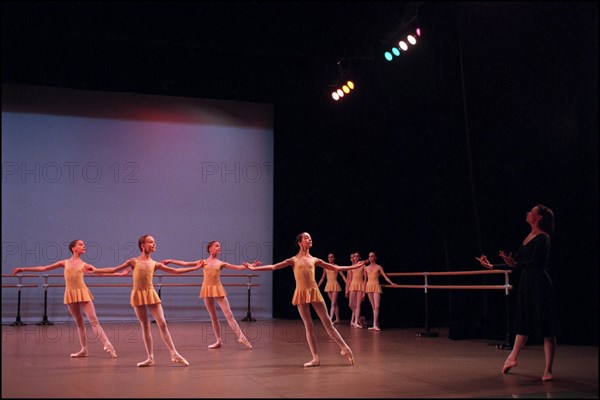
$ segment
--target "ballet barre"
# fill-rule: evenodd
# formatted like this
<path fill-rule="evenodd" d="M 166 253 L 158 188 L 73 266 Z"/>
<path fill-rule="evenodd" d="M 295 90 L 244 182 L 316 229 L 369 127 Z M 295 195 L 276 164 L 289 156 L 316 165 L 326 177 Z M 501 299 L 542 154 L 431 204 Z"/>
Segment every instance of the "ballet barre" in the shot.
<path fill-rule="evenodd" d="M 22 275 L 24 274 L 12 275 L 9 274 L 2 277 L 18 277 L 20 282 L 16 285 L 3 285 L 3 287 L 19 287 L 18 298 L 17 320 L 11 325 L 24 325 L 20 320 L 20 301 L 21 297 L 20 288 L 25 287 L 36 287 L 40 286 L 36 284 L 26 285 L 21 283 L 21 278 L 39 277 L 43 277 L 44 301 L 44 311 L 42 321 L 37 325 L 54 325 L 48 319 L 47 311 L 48 305 L 48 288 L 66 287 L 65 283 L 50 283 L 49 279 L 56 278 L 64 278 L 64 274 Z M 251 314 L 251 288 L 255 286 L 261 286 L 257 283 L 252 283 L 252 278 L 260 276 L 257 274 L 222 274 L 221 278 L 230 277 L 243 277 L 248 278 L 248 283 L 223 283 L 223 286 L 246 286 L 248 291 L 247 306 L 247 316 L 241 320 L 246 321 L 256 321 Z M 154 284 L 158 289 L 158 294 L 161 298 L 161 291 L 162 287 L 181 287 L 190 286 L 201 287 L 202 283 L 185 283 L 181 284 L 173 283 L 163 283 L 162 278 L 181 277 L 203 277 L 203 274 L 188 274 L 184 275 L 178 274 L 155 274 L 153 278 L 157 278 L 158 282 Z M 132 283 L 86 283 L 87 287 L 132 287 Z M 101 275 L 87 274 L 84 276 L 91 278 L 107 277 L 112 278 L 126 278 L 131 279 L 131 275 Z"/>
<path fill-rule="evenodd" d="M 247 286 L 247 313 L 246 317 L 242 318 L 242 321 L 255 321 L 257 320 L 251 316 L 251 287 L 260 286 L 260 284 L 252 283 L 252 278 L 260 276 L 257 274 L 220 274 L 221 278 L 230 277 L 245 277 L 249 280 L 245 283 L 223 283 L 223 286 Z M 183 275 L 179 274 L 156 274 L 153 276 L 159 279 L 157 284 L 159 297 L 160 297 L 162 286 L 201 286 L 201 284 L 174 284 L 162 283 L 162 278 L 181 277 L 203 277 L 203 274 L 187 274 Z"/>
<path fill-rule="evenodd" d="M 400 277 L 417 276 L 422 276 L 424 280 L 423 285 L 381 285 L 382 287 L 389 288 L 414 289 L 423 289 L 425 297 L 425 332 L 417 333 L 417 336 L 430 337 L 436 337 L 437 333 L 430 331 L 428 316 L 428 300 L 427 295 L 429 289 L 486 290 L 504 290 L 505 294 L 506 314 L 506 343 L 496 346 L 500 349 L 511 349 L 509 327 L 510 329 L 509 313 L 509 293 L 512 287 L 509 282 L 509 274 L 513 271 L 509 270 L 480 270 L 478 271 L 463 271 L 441 272 L 424 272 L 386 273 L 390 277 L 396 276 Z M 429 284 L 429 277 L 440 276 L 454 276 L 477 275 L 497 275 L 504 274 L 504 285 L 445 285 Z"/>
<path fill-rule="evenodd" d="M 18 279 L 16 284 L 2 284 L 2 288 L 17 288 L 18 295 L 17 306 L 17 313 L 16 318 L 14 322 L 9 325 L 14 326 L 19 326 L 26 325 L 21 320 L 21 316 L 20 312 L 21 306 L 21 288 L 29 288 L 38 287 L 38 284 L 26 284 L 22 283 L 23 278 L 38 277 L 38 275 L 27 275 L 19 274 L 15 275 L 9 274 L 3 274 L 1 278 L 16 278 Z"/>

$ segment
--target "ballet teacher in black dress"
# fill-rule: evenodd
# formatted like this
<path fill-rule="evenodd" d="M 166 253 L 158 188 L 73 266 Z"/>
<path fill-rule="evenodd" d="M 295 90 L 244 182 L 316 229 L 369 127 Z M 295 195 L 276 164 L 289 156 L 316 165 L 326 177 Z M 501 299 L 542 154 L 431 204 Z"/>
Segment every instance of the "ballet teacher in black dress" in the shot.
<path fill-rule="evenodd" d="M 512 253 L 506 254 L 503 250 L 498 253 L 505 263 L 499 264 L 491 264 L 485 255 L 476 258 L 484 267 L 490 269 L 495 268 L 499 269 L 516 268 L 520 270 L 521 276 L 518 289 L 514 328 L 516 335 L 514 345 L 502 368 L 502 373 L 507 373 L 519 364 L 517 360 L 519 353 L 526 343 L 529 336 L 543 337 L 544 341 L 545 365 L 542 381 L 549 381 L 553 379 L 552 371 L 557 343 L 556 338 L 559 332 L 556 297 L 553 284 L 547 270 L 550 250 L 550 236 L 554 230 L 554 215 L 551 209 L 539 203 L 527 213 L 526 220 L 532 229 L 513 258 Z"/>

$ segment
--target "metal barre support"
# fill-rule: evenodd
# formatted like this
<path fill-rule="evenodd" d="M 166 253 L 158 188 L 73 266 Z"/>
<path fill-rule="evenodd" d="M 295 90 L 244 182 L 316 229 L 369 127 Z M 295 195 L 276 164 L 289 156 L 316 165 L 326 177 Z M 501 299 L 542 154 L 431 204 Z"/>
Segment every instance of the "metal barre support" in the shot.
<path fill-rule="evenodd" d="M 419 332 L 415 335 L 421 337 L 437 337 L 439 333 L 435 332 L 431 332 L 430 330 L 428 318 L 428 276 L 426 271 L 424 274 L 424 295 L 425 317 L 425 332 Z"/>
<path fill-rule="evenodd" d="M 18 281 L 17 285 L 18 291 L 18 296 L 17 315 L 14 323 L 9 324 L 12 326 L 20 326 L 27 325 L 21 321 L 20 309 L 21 307 L 21 296 L 22 280 L 22 276 L 18 276 Z"/>
<path fill-rule="evenodd" d="M 510 309 L 509 302 L 509 287 L 510 287 L 509 283 L 508 272 L 504 272 L 505 280 L 505 306 L 506 326 L 505 343 L 496 345 L 496 347 L 501 350 L 512 350 L 513 347 L 510 341 L 510 328 L 509 307 Z"/>
<path fill-rule="evenodd" d="M 251 284 L 252 276 L 248 274 L 247 295 L 247 313 L 246 317 L 243 318 L 242 321 L 248 321 L 252 322 L 257 320 L 251 316 L 251 292 L 252 282 Z"/>
<path fill-rule="evenodd" d="M 43 274 L 44 282 L 43 286 L 44 288 L 44 312 L 42 321 L 37 324 L 38 325 L 54 325 L 48 320 L 47 311 L 47 295 L 49 284 L 48 286 L 48 281 L 49 275 L 47 274 Z"/>

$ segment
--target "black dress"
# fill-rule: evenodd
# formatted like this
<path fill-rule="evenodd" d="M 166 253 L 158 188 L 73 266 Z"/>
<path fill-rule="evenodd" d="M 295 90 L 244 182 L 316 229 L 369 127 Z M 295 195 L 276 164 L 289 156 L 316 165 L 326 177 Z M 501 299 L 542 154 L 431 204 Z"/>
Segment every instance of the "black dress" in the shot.
<path fill-rule="evenodd" d="M 542 232 L 520 248 L 515 255 L 516 267 L 521 275 L 517 292 L 517 302 L 514 323 L 515 334 L 536 337 L 558 336 L 559 332 L 558 315 L 558 310 L 555 291 L 550 276 L 547 271 L 550 248 L 550 237 Z"/>

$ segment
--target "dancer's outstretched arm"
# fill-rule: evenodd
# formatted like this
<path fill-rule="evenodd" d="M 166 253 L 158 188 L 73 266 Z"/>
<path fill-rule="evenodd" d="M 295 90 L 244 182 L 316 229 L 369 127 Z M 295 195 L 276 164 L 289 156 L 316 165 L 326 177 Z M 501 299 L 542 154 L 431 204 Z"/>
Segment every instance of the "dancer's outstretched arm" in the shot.
<path fill-rule="evenodd" d="M 292 258 L 291 258 L 284 261 L 275 264 L 269 265 L 263 265 L 259 267 L 260 262 L 259 261 L 255 261 L 255 262 L 251 264 L 243 261 L 243 265 L 247 268 L 254 271 L 273 270 L 277 270 L 294 264 Z"/>
<path fill-rule="evenodd" d="M 364 260 L 350 266 L 340 266 L 332 264 L 331 264 L 320 259 L 316 259 L 315 265 L 318 265 L 326 269 L 332 270 L 343 271 L 352 270 L 364 266 L 365 262 Z"/>
<path fill-rule="evenodd" d="M 175 268 L 169 267 L 165 265 L 162 263 L 158 262 L 155 264 L 155 268 L 163 271 L 166 272 L 174 274 L 181 274 L 189 272 L 195 271 L 201 268 L 205 265 L 205 261 L 203 260 L 199 260 L 193 267 L 183 268 Z"/>

